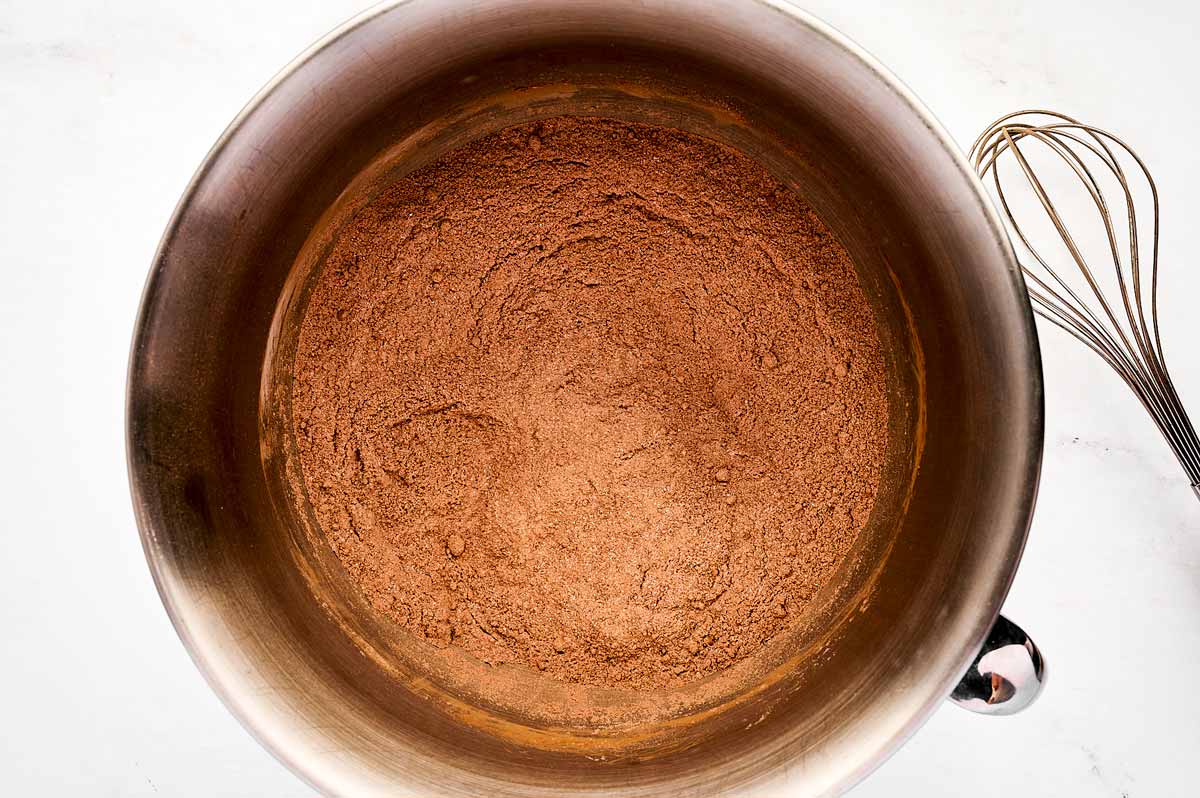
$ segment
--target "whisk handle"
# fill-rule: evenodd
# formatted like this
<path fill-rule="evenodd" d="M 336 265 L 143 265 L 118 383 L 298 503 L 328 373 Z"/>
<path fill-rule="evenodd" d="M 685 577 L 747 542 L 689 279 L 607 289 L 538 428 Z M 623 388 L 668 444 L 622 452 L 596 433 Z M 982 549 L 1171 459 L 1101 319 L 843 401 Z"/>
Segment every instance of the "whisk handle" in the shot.
<path fill-rule="evenodd" d="M 950 700 L 960 706 L 977 713 L 993 715 L 1008 715 L 1021 711 L 1032 703 L 1040 693 L 1047 679 L 1045 662 L 1038 647 L 1020 627 L 1001 615 L 997 619 L 980 651 L 950 696 Z"/>

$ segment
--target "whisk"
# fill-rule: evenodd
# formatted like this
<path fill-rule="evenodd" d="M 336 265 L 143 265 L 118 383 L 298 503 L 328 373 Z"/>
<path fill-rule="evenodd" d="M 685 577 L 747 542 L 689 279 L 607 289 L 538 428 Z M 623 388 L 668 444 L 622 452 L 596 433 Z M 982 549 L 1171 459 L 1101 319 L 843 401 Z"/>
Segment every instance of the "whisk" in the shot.
<path fill-rule="evenodd" d="M 1136 394 L 1177 456 L 1196 494 L 1200 499 L 1200 441 L 1181 401 L 1166 364 L 1158 323 L 1159 198 L 1155 183 L 1143 161 L 1124 141 L 1104 130 L 1052 111 L 1028 110 L 1009 114 L 992 123 L 975 142 L 969 154 L 980 179 L 991 183 L 1013 236 L 1025 251 L 1019 255 L 1032 305 L 1036 313 L 1084 343 L 1110 366 Z M 1068 181 L 1083 192 L 1071 198 L 1090 214 L 1094 209 L 1102 224 L 1104 244 L 1096 244 L 1085 257 L 1086 242 L 1077 226 L 1069 224 L 1050 194 L 1064 189 L 1043 179 L 1045 163 L 1030 160 L 1049 156 L 1049 163 L 1068 167 Z M 999 164 L 1006 153 L 1017 163 L 1014 179 L 1033 194 L 1033 219 L 1013 210 Z M 1047 236 L 1054 247 L 1066 250 L 1053 256 L 1035 246 L 1028 224 L 1038 218 L 1037 205 L 1054 231 Z M 1146 207 L 1139 218 L 1135 192 L 1149 193 L 1152 233 L 1147 250 L 1138 222 L 1146 222 Z M 1074 263 L 1082 279 L 1073 282 L 1050 263 Z M 1115 281 L 1120 296 L 1118 305 L 1105 294 Z M 1107 274 L 1092 267 L 1102 262 Z M 1063 195 L 1055 194 L 1063 208 Z"/>

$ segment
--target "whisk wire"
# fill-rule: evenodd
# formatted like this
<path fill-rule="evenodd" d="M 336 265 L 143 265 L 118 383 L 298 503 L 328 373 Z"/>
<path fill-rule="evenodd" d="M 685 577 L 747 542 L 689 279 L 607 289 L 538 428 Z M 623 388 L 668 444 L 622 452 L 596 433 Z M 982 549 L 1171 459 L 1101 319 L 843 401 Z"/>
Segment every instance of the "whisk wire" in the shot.
<path fill-rule="evenodd" d="M 1022 265 L 1034 311 L 1090 348 L 1122 378 L 1146 409 L 1175 454 L 1200 498 L 1200 442 L 1167 368 L 1158 315 L 1158 277 L 1160 221 L 1158 188 L 1146 164 L 1124 141 L 1107 131 L 1053 111 L 1031 110 L 1005 115 L 986 128 L 971 149 L 971 157 L 980 179 L 990 180 L 1010 230 L 1025 251 Z M 1118 306 L 1110 301 L 1085 252 L 1087 242 L 1078 238 L 1052 198 L 1052 192 L 1021 145 L 1024 140 L 1040 144 L 1066 167 L 1084 191 L 1084 206 L 1094 209 L 1104 229 L 1105 246 L 1120 299 Z M 999 164 L 1006 152 L 1017 163 L 1025 187 L 1033 194 L 1087 288 L 1088 301 L 1035 245 L 1006 194 Z M 1138 202 L 1132 185 L 1139 175 L 1150 195 L 1151 234 L 1148 251 L 1143 253 L 1140 239 Z M 1110 198 L 1101 179 L 1111 176 L 1120 190 Z M 1122 213 L 1127 244 L 1123 243 L 1117 219 Z"/>
<path fill-rule="evenodd" d="M 1059 153 L 1085 185 L 1103 220 L 1111 253 L 1117 266 L 1116 275 L 1131 334 L 1136 343 L 1136 351 L 1128 361 L 1133 369 L 1141 371 L 1149 367 L 1152 357 L 1147 350 L 1148 333 L 1144 339 L 1139 333 L 1138 324 L 1142 322 L 1140 307 L 1136 323 L 1120 263 L 1120 253 L 1109 209 L 1094 177 L 1078 155 L 1054 141 L 1053 149 Z M 1034 172 L 1007 130 L 1005 135 L 1021 167 L 1048 215 L 1120 338 L 1123 346 L 1118 352 L 1133 350 L 1121 324 L 1098 284 L 1078 245 Z M 1131 250 L 1131 262 L 1134 266 L 1135 293 L 1138 282 L 1136 268 L 1136 245 Z M 1136 224 L 1131 221 L 1131 240 L 1136 242 Z M 1048 269 L 1044 260 L 1039 257 L 1039 261 Z"/>
<path fill-rule="evenodd" d="M 1120 364 L 1120 371 L 1134 372 L 1137 368 L 1127 353 L 1128 342 L 1125 338 L 1115 317 L 1086 264 L 1071 240 L 1068 245 L 1076 262 L 1094 294 L 1098 296 L 1101 306 L 1125 346 L 1119 345 L 1090 307 L 1042 256 L 1020 227 L 1014 227 L 1014 232 L 1030 255 L 1074 302 L 1067 302 L 1032 269 L 1026 269 L 1027 276 L 1046 292 L 1030 292 L 1033 296 L 1048 305 L 1059 307 L 1061 311 L 1076 320 L 1080 332 L 1091 337 L 1110 354 L 1110 359 Z M 992 170 L 998 196 L 1007 216 L 1011 219 L 1014 215 L 999 179 L 998 170 Z M 1033 182 L 1034 187 L 1044 207 L 1049 201 L 1039 182 Z M 1020 154 L 1014 143 L 1004 145 L 1014 147 L 1014 153 Z M 1020 160 L 1028 170 L 1027 163 L 1021 155 Z M 1056 224 L 1060 230 L 1064 229 L 1059 219 Z M 1012 142 L 1012 137 L 1006 137 L 1006 142 Z M 1057 214 L 1052 211 L 1052 218 L 1057 218 Z"/>

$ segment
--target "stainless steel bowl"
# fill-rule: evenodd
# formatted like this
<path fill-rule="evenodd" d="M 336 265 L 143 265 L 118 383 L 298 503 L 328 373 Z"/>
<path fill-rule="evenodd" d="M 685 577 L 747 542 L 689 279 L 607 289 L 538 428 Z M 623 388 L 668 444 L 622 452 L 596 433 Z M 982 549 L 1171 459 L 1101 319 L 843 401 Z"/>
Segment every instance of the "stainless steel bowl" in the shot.
<path fill-rule="evenodd" d="M 150 566 L 177 631 L 216 692 L 268 749 L 316 788 L 331 795 L 701 795 L 774 789 L 784 780 L 796 794 L 828 794 L 852 785 L 902 743 L 951 691 L 960 702 L 996 712 L 1020 708 L 1041 684 L 1040 657 L 1021 631 L 996 617 L 1020 558 L 1034 502 L 1043 436 L 1041 373 L 1034 327 L 1020 275 L 1000 223 L 968 166 L 937 122 L 900 83 L 852 43 L 790 6 L 765 0 L 414 0 L 374 8 L 318 44 L 280 74 L 239 116 L 206 158 L 168 226 L 145 290 L 128 376 L 128 455 L 134 504 Z M 850 250 L 876 314 L 888 357 L 892 447 L 877 508 L 844 579 L 822 599 L 818 622 L 778 643 L 758 680 L 704 705 L 647 714 L 645 722 L 610 728 L 540 723 L 516 709 L 474 700 L 469 686 L 431 676 L 426 651 L 391 635 L 348 588 L 311 525 L 293 510 L 288 486 L 287 381 L 278 378 L 323 240 L 380 182 L 429 162 L 461 142 L 502 127 L 566 112 L 666 123 L 726 142 L 752 154 L 805 195 Z"/>

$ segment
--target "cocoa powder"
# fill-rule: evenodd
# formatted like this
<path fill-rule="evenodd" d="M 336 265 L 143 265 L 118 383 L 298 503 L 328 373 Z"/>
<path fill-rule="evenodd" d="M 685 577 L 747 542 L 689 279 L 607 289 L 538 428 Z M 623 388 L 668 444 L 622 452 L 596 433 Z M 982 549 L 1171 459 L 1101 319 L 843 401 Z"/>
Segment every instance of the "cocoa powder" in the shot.
<path fill-rule="evenodd" d="M 845 251 L 805 202 L 750 158 L 714 142 L 671 129 L 601 119 L 564 117 L 512 128 L 471 144 L 389 186 L 342 228 L 316 278 L 299 334 L 293 377 L 293 420 L 306 494 L 329 544 L 369 603 L 403 630 L 441 646 L 458 646 L 486 663 L 522 665 L 565 683 L 644 689 L 679 686 L 743 661 L 803 616 L 814 595 L 835 575 L 871 513 L 887 441 L 883 362 L 870 310 Z"/>

